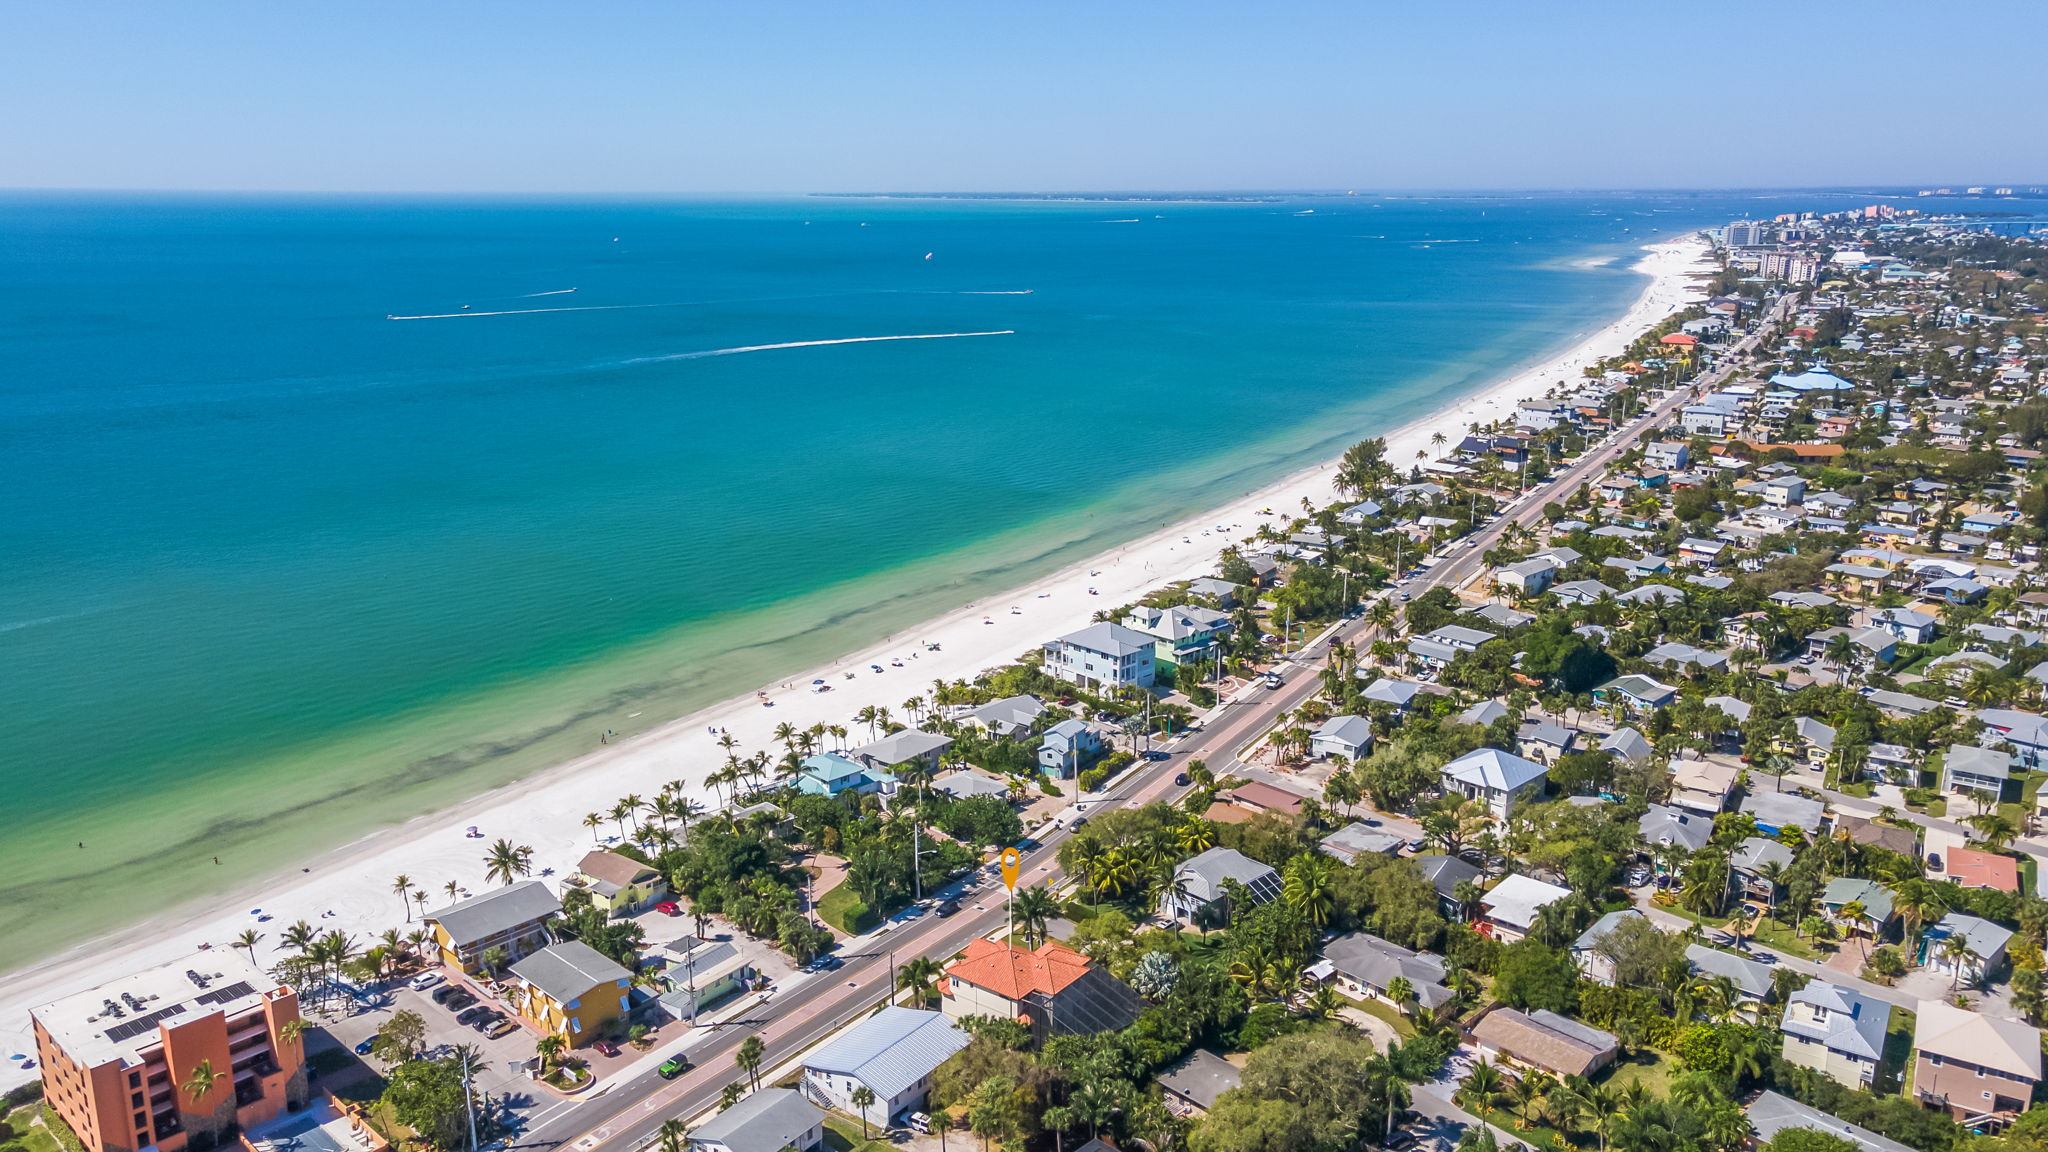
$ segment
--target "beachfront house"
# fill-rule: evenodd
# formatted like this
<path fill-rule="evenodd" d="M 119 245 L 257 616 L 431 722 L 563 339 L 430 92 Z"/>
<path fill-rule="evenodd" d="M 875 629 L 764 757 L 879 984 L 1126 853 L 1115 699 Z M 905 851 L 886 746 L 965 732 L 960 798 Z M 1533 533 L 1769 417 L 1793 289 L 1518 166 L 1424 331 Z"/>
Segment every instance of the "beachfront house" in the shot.
<path fill-rule="evenodd" d="M 1125 687 L 1151 688 L 1155 677 L 1155 637 L 1114 623 L 1101 622 L 1045 643 L 1043 669 L 1047 674 L 1092 691 L 1105 691 Z"/>
<path fill-rule="evenodd" d="M 1158 607 L 1141 605 L 1124 618 L 1123 625 L 1131 630 L 1154 637 L 1154 666 L 1178 667 L 1194 661 L 1213 661 L 1231 627 L 1230 616 L 1225 612 L 1197 605 Z"/>
<path fill-rule="evenodd" d="M 666 881 L 659 870 L 648 864 L 605 850 L 593 850 L 583 856 L 576 868 L 564 881 L 565 889 L 587 891 L 597 906 L 616 916 L 630 916 L 644 911 L 666 897 L 668 890 Z"/>
<path fill-rule="evenodd" d="M 475 896 L 427 914 L 424 919 L 442 963 L 469 974 L 481 971 L 485 954 L 495 949 L 502 954 L 505 963 L 514 963 L 552 942 L 546 924 L 563 910 L 557 897 L 541 881 L 524 881 Z"/>
<path fill-rule="evenodd" d="M 836 797 L 849 792 L 859 794 L 894 793 L 897 783 L 896 777 L 868 762 L 858 761 L 836 752 L 812 754 L 801 762 L 795 783 L 800 792 L 810 795 Z"/>
<path fill-rule="evenodd" d="M 943 755 L 954 743 L 950 737 L 907 727 L 854 749 L 846 754 L 847 758 L 892 775 L 899 769 L 914 767 L 929 772 L 937 768 Z"/>

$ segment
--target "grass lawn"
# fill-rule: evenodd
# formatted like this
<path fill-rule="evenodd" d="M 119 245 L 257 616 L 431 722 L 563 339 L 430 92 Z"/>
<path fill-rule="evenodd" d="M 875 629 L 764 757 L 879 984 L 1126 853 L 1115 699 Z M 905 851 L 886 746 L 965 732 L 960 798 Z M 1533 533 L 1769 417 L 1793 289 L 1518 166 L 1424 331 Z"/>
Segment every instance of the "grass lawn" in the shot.
<path fill-rule="evenodd" d="M 1356 999 L 1346 996 L 1340 997 L 1349 1005 L 1387 1022 L 1404 1040 L 1413 1036 L 1415 1030 L 1413 1022 L 1391 1005 L 1374 998 Z"/>
<path fill-rule="evenodd" d="M 1654 1095 L 1661 1097 L 1666 1095 L 1671 1077 L 1677 1070 L 1675 1061 L 1667 1055 L 1649 1050 L 1642 1050 L 1626 1061 L 1617 1061 L 1607 1083 L 1617 1088 L 1624 1088 L 1632 1084 L 1641 1084 Z"/>
<path fill-rule="evenodd" d="M 821 919 L 849 935 L 858 935 L 874 926 L 874 916 L 854 893 L 850 885 L 841 884 L 825 894 L 817 903 L 816 910 Z M 849 915 L 855 916 L 855 922 L 849 922 Z"/>
<path fill-rule="evenodd" d="M 63 1152 L 63 1145 L 49 1130 L 34 1122 L 39 1106 L 34 1103 L 16 1110 L 8 1115 L 8 1122 L 11 1128 L 20 1133 L 20 1144 L 30 1152 Z"/>
<path fill-rule="evenodd" d="M 1913 1033 L 1916 1021 L 1916 1013 L 1895 1006 L 1890 1013 L 1881 1060 L 1871 1088 L 1879 1095 L 1910 1092 L 1913 1069 Z"/>
<path fill-rule="evenodd" d="M 825 1120 L 826 1130 L 824 1146 L 834 1152 L 892 1152 L 892 1146 L 886 1141 L 863 1137 L 861 1123 L 856 1119 L 849 1119 L 830 1113 Z M 871 1123 L 869 1131 L 875 1131 Z"/>
<path fill-rule="evenodd" d="M 1804 959 L 1818 961 L 1822 957 L 1810 941 L 1797 937 L 1792 930 L 1772 919 L 1765 918 L 1758 921 L 1754 931 L 1749 934 L 1750 938 L 1761 945 Z"/>

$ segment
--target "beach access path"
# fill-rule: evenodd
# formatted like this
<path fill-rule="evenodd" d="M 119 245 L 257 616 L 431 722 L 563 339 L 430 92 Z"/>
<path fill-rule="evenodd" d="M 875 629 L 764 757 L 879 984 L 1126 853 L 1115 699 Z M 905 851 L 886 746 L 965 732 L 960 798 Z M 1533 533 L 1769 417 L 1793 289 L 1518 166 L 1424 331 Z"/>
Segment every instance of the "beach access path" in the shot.
<path fill-rule="evenodd" d="M 484 847 L 498 837 L 533 848 L 534 867 L 565 875 L 592 846 L 582 814 L 606 811 L 623 794 L 654 795 L 668 781 L 682 780 L 688 795 L 709 807 L 717 798 L 702 780 L 726 760 L 716 732 L 735 736 L 741 752 L 776 748 L 775 725 L 845 724 L 858 737 L 867 727 L 850 719 L 865 704 L 900 711 L 903 700 L 928 694 L 933 680 L 969 679 L 1086 623 L 1096 609 L 1131 602 L 1162 584 L 1212 573 L 1218 553 L 1269 523 L 1284 522 L 1304 498 L 1322 506 L 1335 499 L 1333 462 L 1306 469 L 1204 516 L 1196 517 L 1007 594 L 994 595 L 784 682 L 741 695 L 444 811 L 426 814 L 323 855 L 299 871 L 253 877 L 229 895 L 132 925 L 7 975 L 0 996 L 0 1051 L 34 1052 L 28 1010 L 132 972 L 178 960 L 203 944 L 223 948 L 246 928 L 263 934 L 254 952 L 260 964 L 276 961 L 281 928 L 299 919 L 366 940 L 410 918 L 392 880 L 405 874 L 437 904 L 446 882 L 484 891 Z M 1557 382 L 1583 379 L 1583 369 L 1626 348 L 1638 334 L 1702 295 L 1697 280 L 1713 271 L 1704 241 L 1693 237 L 1651 245 L 1634 268 L 1649 280 L 1626 314 L 1585 334 L 1573 347 L 1385 435 L 1390 462 L 1413 458 L 1439 429 L 1455 439 L 1469 424 L 1509 417 L 1520 400 L 1541 395 Z M 1442 580 L 1486 550 L 1477 542 L 1431 576 Z M 34 1070 L 0 1064 L 0 1089 L 34 1078 Z M 1520 506 L 1526 516 L 1541 515 L 1539 501 Z M 812 692 L 812 680 L 824 680 L 834 691 Z M 232 868 L 231 843 L 222 858 Z"/>

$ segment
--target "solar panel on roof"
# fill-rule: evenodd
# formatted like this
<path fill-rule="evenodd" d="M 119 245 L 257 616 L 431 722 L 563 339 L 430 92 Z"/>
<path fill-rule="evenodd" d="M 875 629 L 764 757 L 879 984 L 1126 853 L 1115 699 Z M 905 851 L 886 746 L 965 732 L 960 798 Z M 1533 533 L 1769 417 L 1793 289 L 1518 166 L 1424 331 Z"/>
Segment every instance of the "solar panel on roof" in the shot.
<path fill-rule="evenodd" d="M 197 1002 L 201 1004 L 223 1004 L 255 993 L 255 989 L 248 982 L 238 982 L 229 986 L 204 993 L 197 997 Z"/>
<path fill-rule="evenodd" d="M 121 1023 L 107 1030 L 106 1036 L 109 1041 L 120 1042 L 153 1030 L 160 1021 L 180 1014 L 185 1009 L 181 1005 L 160 1010 L 138 1018 Z"/>

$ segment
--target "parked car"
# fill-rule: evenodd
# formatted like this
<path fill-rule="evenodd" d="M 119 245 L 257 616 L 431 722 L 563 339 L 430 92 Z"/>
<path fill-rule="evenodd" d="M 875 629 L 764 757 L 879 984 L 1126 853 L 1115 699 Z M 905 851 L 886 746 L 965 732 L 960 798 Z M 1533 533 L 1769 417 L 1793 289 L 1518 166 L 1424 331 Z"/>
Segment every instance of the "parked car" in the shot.
<path fill-rule="evenodd" d="M 448 983 L 433 992 L 431 999 L 438 1004 L 447 1004 L 451 998 L 464 992 L 463 988 L 458 984 Z"/>
<path fill-rule="evenodd" d="M 488 1034 L 490 1029 L 498 1024 L 509 1022 L 503 1014 L 486 1006 L 481 1008 L 481 1013 L 470 1024 L 478 1031 Z"/>
<path fill-rule="evenodd" d="M 686 1057 L 677 1056 L 664 1061 L 657 1069 L 657 1073 L 664 1079 L 674 1079 L 693 1067 Z"/>
<path fill-rule="evenodd" d="M 930 1119 L 926 1113 L 920 1112 L 910 1112 L 904 1116 L 905 1125 L 918 1133 L 931 1134 Z"/>
<path fill-rule="evenodd" d="M 408 981 L 408 986 L 415 990 L 427 990 L 443 983 L 444 978 L 440 973 L 428 971 L 418 974 Z"/>
<path fill-rule="evenodd" d="M 496 1039 L 517 1031 L 519 1026 L 509 1018 L 500 1017 L 483 1030 L 487 1038 Z"/>
<path fill-rule="evenodd" d="M 478 997 L 466 991 L 458 990 L 455 994 L 448 998 L 444 1003 L 449 1010 L 459 1012 L 478 1004 Z"/>
<path fill-rule="evenodd" d="M 364 1040 L 355 1045 L 353 1051 L 358 1055 L 369 1055 L 372 1051 L 374 1046 L 375 1036 Z"/>
<path fill-rule="evenodd" d="M 485 1018 L 491 1011 L 488 1007 L 478 1004 L 473 1005 L 459 1012 L 456 1018 L 456 1023 L 465 1026 L 470 1026 Z"/>
<path fill-rule="evenodd" d="M 668 916 L 679 916 L 683 913 L 678 901 L 663 901 L 655 905 L 656 911 Z"/>
<path fill-rule="evenodd" d="M 620 1053 L 620 1049 L 616 1043 L 608 1039 L 601 1038 L 592 1042 L 592 1048 L 601 1054 L 608 1057 L 617 1057 Z"/>

